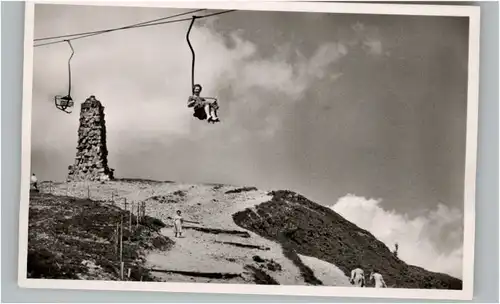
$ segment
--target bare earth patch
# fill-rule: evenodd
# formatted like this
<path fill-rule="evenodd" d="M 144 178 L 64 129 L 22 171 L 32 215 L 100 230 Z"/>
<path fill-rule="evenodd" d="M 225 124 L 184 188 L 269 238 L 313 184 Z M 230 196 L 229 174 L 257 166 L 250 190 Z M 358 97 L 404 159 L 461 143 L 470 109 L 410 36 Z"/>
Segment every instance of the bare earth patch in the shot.
<path fill-rule="evenodd" d="M 318 205 L 291 191 L 265 191 L 250 187 L 204 184 L 200 185 L 125 179 L 102 183 L 41 183 L 43 192 L 50 190 L 52 194 L 34 194 L 30 208 L 30 254 L 34 255 L 30 269 L 41 269 L 51 277 L 72 278 L 76 276 L 94 279 L 117 279 L 116 253 L 111 248 L 114 223 L 125 208 L 136 214 L 138 206 L 144 202 L 146 215 L 138 232 L 130 231 L 131 241 L 125 245 L 127 258 L 138 266 L 133 278 L 178 282 L 205 282 L 249 284 L 310 285 L 350 286 L 347 276 L 356 264 L 361 264 L 364 269 L 384 269 L 384 278 L 389 285 L 394 287 L 461 289 L 461 280 L 406 264 L 393 256 L 388 248 L 368 232 L 349 222 L 328 208 Z M 195 223 L 185 223 L 182 238 L 174 238 L 172 218 L 179 209 L 184 219 Z M 36 271 L 30 274 L 36 278 Z"/>

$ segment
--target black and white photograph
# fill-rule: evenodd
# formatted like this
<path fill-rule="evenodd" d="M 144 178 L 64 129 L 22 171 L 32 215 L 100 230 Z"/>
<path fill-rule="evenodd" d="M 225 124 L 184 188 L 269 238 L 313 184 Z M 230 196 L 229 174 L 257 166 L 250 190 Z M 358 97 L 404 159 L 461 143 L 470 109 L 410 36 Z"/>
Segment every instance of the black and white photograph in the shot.
<path fill-rule="evenodd" d="M 472 299 L 474 255 L 474 213 L 477 117 L 479 8 L 471 6 L 388 4 L 252 2 L 185 2 L 113 3 L 26 3 L 23 120 L 23 152 L 20 225 L 19 284 L 23 287 L 334 296 L 463 299 Z"/>

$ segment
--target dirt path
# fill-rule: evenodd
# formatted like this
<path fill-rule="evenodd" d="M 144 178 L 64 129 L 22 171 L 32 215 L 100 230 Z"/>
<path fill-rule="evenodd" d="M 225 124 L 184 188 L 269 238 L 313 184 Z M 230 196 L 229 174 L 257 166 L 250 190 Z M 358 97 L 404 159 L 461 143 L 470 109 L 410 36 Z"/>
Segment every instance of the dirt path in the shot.
<path fill-rule="evenodd" d="M 175 242 L 174 246 L 167 251 L 152 251 L 146 257 L 146 263 L 149 268 L 198 273 L 217 273 L 240 274 L 240 276 L 228 279 L 210 278 L 173 273 L 163 273 L 155 272 L 154 275 L 166 281 L 185 282 L 247 283 L 255 284 L 255 279 L 246 266 L 250 265 L 258 269 L 264 270 L 272 279 L 283 285 L 307 285 L 296 265 L 283 255 L 281 244 L 265 239 L 254 233 L 243 229 L 234 223 L 232 216 L 236 212 L 253 207 L 270 199 L 266 191 L 239 191 L 231 192 L 238 188 L 231 186 L 197 185 L 170 183 L 150 183 L 113 181 L 105 184 L 95 183 L 63 183 L 51 186 L 51 193 L 59 195 L 67 195 L 85 198 L 90 195 L 90 199 L 109 201 L 122 208 L 126 198 L 128 210 L 143 200 L 146 204 L 146 214 L 161 220 L 168 226 L 160 232 Z M 182 238 L 175 238 L 169 217 L 173 217 L 177 210 L 181 210 L 184 219 L 199 222 L 199 224 L 186 223 Z M 267 268 L 270 263 L 276 265 L 281 269 Z M 235 231 L 244 232 L 235 235 Z M 199 229 L 190 229 L 189 226 L 194 227 Z"/>
<path fill-rule="evenodd" d="M 151 266 L 169 269 L 208 272 L 240 273 L 242 277 L 229 280 L 240 283 L 253 283 L 253 279 L 249 272 L 245 269 L 245 265 L 261 266 L 253 260 L 253 256 L 258 256 L 265 260 L 271 260 L 281 265 L 282 271 L 267 271 L 269 275 L 281 284 L 295 284 L 301 281 L 300 273 L 296 266 L 283 255 L 280 245 L 262 238 L 246 230 L 247 237 L 223 232 L 244 231 L 241 227 L 237 226 L 232 219 L 232 214 L 238 211 L 262 202 L 268 199 L 266 195 L 255 193 L 244 195 L 224 195 L 224 192 L 215 192 L 210 189 L 204 189 L 196 188 L 186 193 L 182 203 L 154 207 L 154 216 L 164 219 L 180 208 L 189 220 L 200 221 L 200 225 L 185 224 L 187 225 L 208 228 L 205 230 L 216 229 L 223 231 L 217 234 L 188 229 L 184 229 L 183 238 L 175 238 L 172 227 L 162 229 L 162 234 L 174 240 L 176 244 L 167 252 L 152 252 L 147 259 Z M 165 221 L 170 224 L 170 220 Z"/>
<path fill-rule="evenodd" d="M 313 270 L 314 274 L 318 279 L 322 281 L 324 285 L 350 287 L 354 286 L 350 284 L 349 279 L 339 268 L 334 265 L 322 260 L 312 257 L 298 254 L 303 263 Z"/>

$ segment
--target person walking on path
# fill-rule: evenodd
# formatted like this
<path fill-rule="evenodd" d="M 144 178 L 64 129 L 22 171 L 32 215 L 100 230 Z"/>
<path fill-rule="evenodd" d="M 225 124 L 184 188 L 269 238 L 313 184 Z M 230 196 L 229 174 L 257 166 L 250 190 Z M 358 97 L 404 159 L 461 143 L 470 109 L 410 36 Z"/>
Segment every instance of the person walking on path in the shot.
<path fill-rule="evenodd" d="M 194 223 L 195 224 L 199 224 L 199 222 L 185 220 L 182 215 L 180 210 L 178 210 L 177 209 L 176 214 L 172 219 L 172 217 L 168 217 L 168 218 L 173 220 L 174 224 L 174 233 L 176 238 L 181 237 L 182 237 L 183 227 L 184 222 Z"/>
<path fill-rule="evenodd" d="M 387 286 L 384 280 L 382 275 L 376 270 L 373 270 L 370 276 L 370 281 L 375 280 L 375 288 L 387 288 Z"/>
<path fill-rule="evenodd" d="M 358 265 L 358 267 L 352 270 L 351 272 L 350 283 L 355 286 L 358 287 L 365 287 L 365 280 L 364 271 Z"/>

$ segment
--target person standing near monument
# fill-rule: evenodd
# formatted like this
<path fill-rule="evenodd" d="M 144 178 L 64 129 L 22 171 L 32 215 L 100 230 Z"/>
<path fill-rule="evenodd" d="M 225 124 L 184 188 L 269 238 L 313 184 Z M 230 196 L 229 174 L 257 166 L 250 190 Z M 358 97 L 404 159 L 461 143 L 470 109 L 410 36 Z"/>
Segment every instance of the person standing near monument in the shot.
<path fill-rule="evenodd" d="M 39 190 L 38 187 L 37 183 L 38 181 L 36 176 L 34 172 L 31 177 L 31 184 L 34 188 L 34 189 L 38 191 Z"/>

